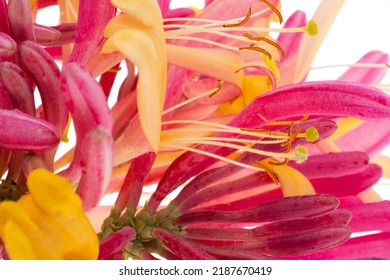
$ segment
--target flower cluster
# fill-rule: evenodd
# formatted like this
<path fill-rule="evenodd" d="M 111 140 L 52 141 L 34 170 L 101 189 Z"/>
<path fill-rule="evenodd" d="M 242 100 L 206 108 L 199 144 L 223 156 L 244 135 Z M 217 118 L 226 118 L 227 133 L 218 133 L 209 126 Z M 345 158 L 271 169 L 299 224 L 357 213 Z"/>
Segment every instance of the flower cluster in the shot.
<path fill-rule="evenodd" d="M 381 200 L 372 187 L 380 178 L 389 176 L 389 158 L 378 155 L 390 142 L 390 96 L 379 85 L 388 68 L 388 55 L 380 51 L 369 52 L 335 81 L 305 81 L 315 54 L 342 5 L 342 0 L 322 1 L 312 20 L 307 20 L 304 12 L 296 11 L 284 22 L 280 0 L 207 0 L 202 11 L 191 8 L 170 9 L 170 0 L 0 0 L 0 176 L 0 251 L 3 259 L 337 259 L 390 258 L 390 203 Z M 58 26 L 46 26 L 37 23 L 41 9 L 57 5 L 61 12 Z M 62 142 L 67 142 L 70 128 L 75 130 L 75 144 L 60 157 Z M 99 205 L 101 198 L 112 193 L 118 193 L 110 208 Z"/>

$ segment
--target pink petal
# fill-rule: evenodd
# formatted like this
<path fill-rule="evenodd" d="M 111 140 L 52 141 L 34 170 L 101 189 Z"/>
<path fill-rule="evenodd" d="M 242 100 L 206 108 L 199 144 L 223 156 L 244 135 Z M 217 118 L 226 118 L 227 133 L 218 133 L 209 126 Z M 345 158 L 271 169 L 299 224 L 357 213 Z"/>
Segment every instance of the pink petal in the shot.
<path fill-rule="evenodd" d="M 207 253 L 181 238 L 181 237 L 174 235 L 165 229 L 155 228 L 152 231 L 153 238 L 154 237 L 161 242 L 168 248 L 176 255 L 182 259 L 193 260 L 198 260 L 215 259 L 215 257 Z"/>
<path fill-rule="evenodd" d="M 36 40 L 37 43 L 43 46 L 47 46 L 52 45 L 61 40 L 62 36 L 61 32 L 60 32 L 53 28 L 41 25 L 35 24 L 34 23 L 33 27 Z"/>
<path fill-rule="evenodd" d="M 82 170 L 82 174 L 81 179 L 76 191 L 82 200 L 84 209 L 87 210 L 91 209 L 97 205 L 101 198 L 105 193 L 110 181 L 112 171 L 113 153 L 113 141 L 110 132 L 107 132 L 105 128 L 100 126 L 98 126 L 88 133 L 82 141 L 80 149 L 81 149 L 80 155 L 81 159 L 80 163 Z"/>
<path fill-rule="evenodd" d="M 353 238 L 349 240 L 345 243 L 340 246 L 326 250 L 322 252 L 315 253 L 304 257 L 304 259 L 313 259 L 340 260 L 344 259 L 349 260 L 363 258 L 367 258 L 378 257 L 390 259 L 390 232 L 381 232 L 383 233 L 374 234 L 366 236 L 361 237 Z"/>
<path fill-rule="evenodd" d="M 266 10 L 266 12 L 260 16 L 256 17 L 256 19 L 251 19 L 247 24 L 248 27 L 255 21 L 269 16 L 273 14 L 272 10 L 267 8 L 269 7 L 261 1 L 255 0 L 243 0 L 239 1 L 231 0 L 218 0 L 206 7 L 198 17 L 202 18 L 220 20 L 229 20 L 229 19 L 242 17 L 242 16 L 247 14 L 249 6 L 250 8 L 251 6 L 253 14 L 258 11 Z M 222 37 L 217 35 L 207 34 L 201 34 L 200 37 L 204 38 L 221 43 L 231 44 L 232 39 Z M 201 43 L 193 42 L 189 42 L 185 45 L 190 45 L 194 47 L 205 46 Z M 279 3 L 279 0 L 269 0 L 270 3 L 277 7 Z"/>
<path fill-rule="evenodd" d="M 341 76 L 337 79 L 341 81 L 356 82 L 368 84 L 374 84 L 379 83 L 383 79 L 387 72 L 387 68 L 378 68 L 356 67 L 352 67 Z M 357 63 L 366 63 L 383 64 L 387 64 L 389 60 L 388 54 L 378 51 L 371 51 L 362 57 Z"/>
<path fill-rule="evenodd" d="M 208 228 L 194 228 L 190 227 L 186 228 L 186 232 L 185 237 L 188 238 L 202 240 L 222 240 L 233 241 L 254 240 L 270 236 L 277 236 L 291 234 L 310 229 L 317 228 L 334 224 L 346 224 L 351 218 L 351 214 L 346 210 L 336 210 L 326 215 L 310 219 L 297 219 L 270 223 L 250 229 L 244 228 L 220 228 L 215 226 Z M 204 227 L 208 225 L 200 225 Z"/>
<path fill-rule="evenodd" d="M 105 131 L 111 135 L 112 127 L 112 120 L 111 113 L 108 107 L 104 93 L 100 86 L 88 70 L 83 66 L 76 63 L 70 63 L 64 66 L 61 76 L 61 90 L 65 99 L 65 103 L 73 118 L 77 139 L 74 158 L 71 164 L 67 170 L 63 171 L 63 175 L 68 177 L 71 181 L 76 182 L 79 178 L 80 174 L 79 169 L 80 161 L 82 150 L 81 145 L 87 134 L 98 126 L 103 127 Z"/>
<path fill-rule="evenodd" d="M 136 93 L 134 90 L 133 92 L 129 93 L 122 98 L 117 102 L 116 102 L 112 108 L 113 128 L 113 137 L 119 137 L 124 130 L 129 124 L 137 112 Z"/>
<path fill-rule="evenodd" d="M 317 193 L 327 193 L 332 194 L 337 196 L 341 196 L 356 195 L 362 191 L 370 187 L 374 184 L 380 179 L 382 175 L 382 171 L 380 166 L 373 164 L 369 164 L 367 168 L 355 174 L 346 175 L 341 177 L 333 178 L 326 178 L 314 179 L 310 180 Z"/>
<path fill-rule="evenodd" d="M 280 86 L 291 84 L 294 80 L 296 71 L 296 64 L 298 57 L 298 53 L 301 41 L 304 33 L 281 33 L 277 39 L 277 43 L 282 47 L 285 52 L 285 54 L 281 59 L 278 66 L 281 76 L 279 83 Z M 307 25 L 305 13 L 301 11 L 297 11 L 291 15 L 284 25 L 284 28 L 288 28 L 305 26 Z"/>
<path fill-rule="evenodd" d="M 212 104 L 212 105 L 224 103 L 232 100 L 238 97 L 242 93 L 239 87 L 233 84 L 227 82 L 223 84 L 221 90 L 212 97 L 208 96 L 198 99 L 195 101 L 201 104 Z M 187 98 L 191 98 L 195 97 L 200 94 L 210 91 L 215 90 L 219 84 L 217 80 L 211 78 L 201 79 L 202 80 L 191 81 L 183 84 L 182 89 L 184 93 Z"/>
<path fill-rule="evenodd" d="M 269 255 L 284 257 L 289 256 L 304 255 L 338 245 L 342 244 L 349 239 L 351 233 L 349 227 L 342 225 L 333 225 L 321 228 L 309 230 L 290 235 L 266 239 L 263 246 L 260 246 L 260 252 Z M 254 243 L 253 247 L 256 247 Z"/>
<path fill-rule="evenodd" d="M 33 93 L 33 91 L 26 75 L 18 66 L 12 63 L 6 62 L 2 62 L 0 65 L 0 83 L 7 92 L 12 104 L 13 108 L 21 110 L 21 111 L 30 115 L 35 116 L 35 103 Z"/>
<path fill-rule="evenodd" d="M 107 131 L 111 131 L 112 127 L 111 113 L 107 105 L 104 93 L 99 85 L 89 71 L 83 66 L 76 63 L 70 63 L 64 66 L 61 78 L 61 87 L 65 100 L 66 106 L 72 115 L 77 133 L 81 137 L 91 129 L 99 125 L 103 126 Z"/>
<path fill-rule="evenodd" d="M 54 42 L 53 45 L 61 45 L 74 42 L 76 29 L 77 24 L 75 23 L 64 23 L 59 25 L 50 27 L 61 33 L 61 40 Z"/>
<path fill-rule="evenodd" d="M 106 260 L 111 258 L 111 256 L 117 252 L 121 252 L 126 245 L 131 242 L 131 241 L 136 235 L 136 233 L 134 229 L 130 227 L 124 227 L 111 235 L 105 239 L 100 243 L 99 254 L 98 259 L 101 260 Z"/>
<path fill-rule="evenodd" d="M 150 152 L 135 158 L 132 162 L 125 179 L 119 193 L 119 195 L 115 203 L 115 209 L 120 212 L 120 211 L 124 210 L 127 206 L 135 210 L 139 204 L 139 200 L 142 194 L 142 189 L 147 176 L 152 167 L 153 164 L 156 157 L 155 153 Z"/>
<path fill-rule="evenodd" d="M 14 55 L 16 51 L 17 46 L 16 43 L 11 37 L 4 33 L 0 32 L 0 61 L 3 59 L 8 58 Z M 1 7 L 1 3 L 0 5 Z"/>
<path fill-rule="evenodd" d="M 210 166 L 216 162 L 216 159 L 193 153 L 186 152 L 175 160 L 169 167 L 160 181 L 156 191 L 153 194 L 148 203 L 149 210 L 157 209 L 158 205 L 165 197 L 169 193 L 188 180 L 192 177 L 204 171 L 205 166 Z M 214 182 L 227 174 L 234 174 L 243 168 L 232 165 L 228 165 L 216 172 L 210 171 L 211 173 L 207 175 L 205 174 L 195 179 L 184 188 L 177 198 L 177 201 L 188 196 L 191 193 L 193 189 L 187 187 L 190 186 L 199 189 L 212 182 Z M 336 130 L 334 121 L 324 120 L 319 120 L 317 121 L 310 121 L 303 123 L 301 127 L 302 131 L 310 126 L 316 127 L 320 136 L 326 138 Z M 261 160 L 265 157 L 263 156 L 245 153 L 237 159 L 239 162 L 246 163 L 252 163 L 257 160 Z M 226 156 L 234 151 L 228 148 L 217 148 L 213 147 L 207 151 L 210 151 L 219 155 Z M 282 151 L 283 147 L 276 145 L 273 148 L 268 145 L 264 146 L 260 145 L 256 145 L 255 148 L 274 151 Z M 298 139 L 293 145 L 300 145 L 304 143 L 307 143 L 306 140 Z M 202 145 L 197 148 L 210 148 Z"/>
<path fill-rule="evenodd" d="M 44 152 L 49 150 L 56 146 L 59 142 L 59 137 L 55 128 L 47 122 L 24 113 L 18 110 L 6 110 L 0 109 L 0 125 L 3 131 L 8 133 L 1 133 L 0 138 L 0 146 L 2 146 L 14 150 L 25 150 L 39 152 Z"/>
<path fill-rule="evenodd" d="M 77 62 L 81 64 L 86 64 L 96 50 L 96 49 L 103 39 L 103 31 L 108 22 L 115 14 L 115 7 L 111 4 L 110 0 L 81 0 L 79 4 L 79 13 L 76 32 L 75 43 L 72 53 L 69 59 L 72 62 Z"/>
<path fill-rule="evenodd" d="M 0 32 L 7 34 L 9 34 L 9 24 L 7 8 L 7 4 L 5 0 L 0 0 Z"/>
<path fill-rule="evenodd" d="M 176 8 L 178 9 L 168 10 L 164 15 L 163 13 L 163 17 L 170 18 L 179 17 L 183 17 L 183 18 L 187 17 L 191 17 L 195 15 L 195 11 L 193 9 L 189 8 Z"/>
<path fill-rule="evenodd" d="M 283 64 L 287 60 L 297 56 L 297 53 L 299 49 L 300 42 L 304 33 L 300 32 L 298 33 L 282 33 L 277 37 L 277 42 L 285 51 L 285 55 L 281 59 L 280 64 Z M 307 25 L 306 14 L 302 11 L 298 10 L 292 14 L 284 24 L 283 28 L 287 28 L 302 27 Z"/>
<path fill-rule="evenodd" d="M 60 90 L 60 72 L 53 58 L 40 46 L 32 42 L 27 41 L 19 44 L 20 59 L 22 66 L 30 75 L 34 80 L 38 87 L 41 98 L 44 111 L 44 118 L 58 129 L 59 133 L 62 134 L 66 126 L 68 119 L 68 113 Z"/>
<path fill-rule="evenodd" d="M 176 219 L 176 224 L 181 225 L 186 225 L 196 223 L 258 223 L 281 220 L 285 220 L 297 218 L 306 218 L 313 217 L 325 214 L 335 209 L 339 203 L 338 199 L 330 195 L 312 195 L 308 196 L 302 196 L 288 197 L 275 200 L 260 204 L 248 209 L 240 211 L 197 211 L 189 212 L 181 216 Z"/>
<path fill-rule="evenodd" d="M 356 206 L 345 207 L 352 213 L 352 219 L 349 224 L 353 232 L 360 232 L 376 230 L 384 231 L 388 231 L 390 228 L 390 211 L 389 213 L 390 205 L 390 201 L 383 201 L 379 202 L 373 203 L 354 205 Z"/>
<path fill-rule="evenodd" d="M 369 162 L 369 158 L 365 153 L 361 152 L 341 152 L 339 153 L 332 153 L 317 155 L 309 156 L 308 160 L 307 160 L 302 163 L 298 164 L 295 162 L 290 162 L 289 165 L 295 168 L 305 175 L 305 177 L 311 179 L 329 177 L 340 177 L 345 175 L 352 174 L 359 172 L 366 168 Z"/>
<path fill-rule="evenodd" d="M 10 28 L 11 37 L 18 43 L 26 40 L 35 41 L 35 36 L 33 30 L 32 17 L 30 4 L 30 0 L 8 0 L 8 13 Z"/>
<path fill-rule="evenodd" d="M 295 233 L 275 237 L 263 238 L 258 240 L 243 242 L 236 244 L 220 246 L 204 246 L 200 245 L 200 247 L 214 254 L 234 259 L 241 255 L 239 258 L 250 259 L 254 258 L 258 259 L 273 258 L 271 259 L 288 258 L 305 255 L 339 245 L 347 240 L 350 235 L 350 230 L 347 226 L 341 225 L 332 225 L 319 228 L 311 229 Z M 243 251 L 247 254 L 242 254 Z"/>
<path fill-rule="evenodd" d="M 335 140 L 338 147 L 345 151 L 360 150 L 366 152 L 371 158 L 381 153 L 383 149 L 387 147 L 390 142 L 390 119 L 385 119 L 383 120 L 371 120 L 364 123 L 357 128 L 345 135 Z"/>
<path fill-rule="evenodd" d="M 255 99 L 239 114 L 231 121 L 230 125 L 238 127 L 254 128 L 263 125 L 267 122 L 294 117 L 306 115 L 337 116 L 344 117 L 355 117 L 363 119 L 378 119 L 390 117 L 390 97 L 385 94 L 380 90 L 360 84 L 337 82 L 326 82 L 311 82 L 298 84 L 279 88 Z"/>

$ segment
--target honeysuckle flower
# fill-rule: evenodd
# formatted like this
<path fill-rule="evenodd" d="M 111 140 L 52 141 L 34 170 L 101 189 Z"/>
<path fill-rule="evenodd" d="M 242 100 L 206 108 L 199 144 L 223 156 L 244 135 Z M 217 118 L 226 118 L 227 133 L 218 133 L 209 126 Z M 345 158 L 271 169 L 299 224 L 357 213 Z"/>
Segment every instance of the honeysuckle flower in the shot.
<path fill-rule="evenodd" d="M 36 169 L 30 173 L 27 179 L 29 194 L 25 195 L 16 202 L 10 201 L 5 201 L 0 204 L 0 235 L 5 244 L 7 255 L 12 259 L 96 259 L 98 254 L 98 239 L 83 210 L 80 198 L 74 193 L 72 185 L 67 179 L 43 169 Z"/>
<path fill-rule="evenodd" d="M 8 134 L 1 133 L 1 166 L 1 174 L 7 171 L 5 181 L 1 184 L 6 186 L 15 184 L 15 189 L 25 190 L 25 179 L 31 171 L 40 167 L 54 171 L 54 160 L 61 137 L 63 141 L 67 141 L 66 133 L 69 126 L 69 111 L 77 129 L 78 138 L 75 156 L 68 169 L 64 171 L 71 180 L 82 199 L 84 208 L 88 209 L 95 206 L 105 192 L 111 174 L 112 148 L 111 125 L 111 114 L 108 109 L 104 95 L 94 78 L 90 77 L 88 71 L 74 64 L 66 65 L 62 74 L 54 59 L 40 44 L 47 45 L 47 43 L 61 45 L 70 38 L 65 34 L 72 31 L 72 26 L 65 25 L 52 28 L 34 24 L 29 1 L 11 1 L 7 4 L 2 2 L 1 6 L 5 13 L 3 20 L 9 28 L 3 30 L 7 33 L 1 36 L 3 50 L 0 65 L 0 86 L 2 118 L 2 129 L 10 130 Z M 36 86 L 42 102 L 40 107 L 36 108 L 33 93 Z M 19 7 L 26 11 L 26 17 L 20 20 L 17 11 Z M 33 1 L 32 5 L 40 3 Z M 78 79 L 74 74 L 83 78 Z M 94 163 L 93 158 L 99 160 Z M 37 36 L 40 40 L 35 42 Z M 87 85 L 89 91 L 85 90 Z M 57 34 L 55 39 L 53 35 Z"/>

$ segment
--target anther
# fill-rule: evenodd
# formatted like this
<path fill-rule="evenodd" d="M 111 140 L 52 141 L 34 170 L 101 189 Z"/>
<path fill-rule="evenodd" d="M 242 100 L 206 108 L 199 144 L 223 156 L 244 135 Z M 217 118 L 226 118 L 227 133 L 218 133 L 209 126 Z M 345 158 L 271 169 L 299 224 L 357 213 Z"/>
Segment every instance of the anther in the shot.
<path fill-rule="evenodd" d="M 222 88 L 223 84 L 223 80 L 218 80 L 219 84 L 216 90 L 209 95 L 209 98 L 211 98 L 217 94 Z"/>
<path fill-rule="evenodd" d="M 316 23 L 312 20 L 310 20 L 307 25 L 306 29 L 307 33 L 311 36 L 315 36 L 318 32 L 318 27 Z"/>
<path fill-rule="evenodd" d="M 255 164 L 257 166 L 264 170 L 267 174 L 273 181 L 276 185 L 279 185 L 279 179 L 278 179 L 276 174 L 274 173 L 267 167 L 261 163 L 256 161 Z"/>
<path fill-rule="evenodd" d="M 318 130 L 314 127 L 310 127 L 306 129 L 305 133 L 305 137 L 308 141 L 312 142 L 316 141 L 319 137 L 319 135 Z"/>
<path fill-rule="evenodd" d="M 282 47 L 277 43 L 270 39 L 263 37 L 255 37 L 252 35 L 248 33 L 243 34 L 243 36 L 248 38 L 253 41 L 264 41 L 278 49 L 281 55 L 284 56 L 285 54 L 285 53 Z M 250 47 L 254 47 L 255 45 L 255 43 L 251 43 Z"/>
<path fill-rule="evenodd" d="M 270 60 L 272 60 L 272 56 L 269 52 L 264 49 L 259 47 L 249 46 L 247 47 L 240 47 L 239 50 L 251 50 L 260 52 L 267 56 Z"/>
<path fill-rule="evenodd" d="M 237 27 L 245 25 L 249 20 L 251 16 L 252 13 L 251 8 L 250 6 L 249 8 L 246 16 L 241 22 L 233 24 L 226 24 L 222 26 L 224 27 Z"/>
<path fill-rule="evenodd" d="M 288 158 L 285 158 L 283 162 L 278 162 L 272 161 L 268 162 L 269 164 L 274 165 L 280 166 L 288 164 L 289 160 Z"/>
<path fill-rule="evenodd" d="M 278 16 L 280 24 L 284 23 L 283 22 L 283 18 L 279 10 L 275 7 L 269 2 L 265 0 L 258 0 L 264 3 Z"/>
<path fill-rule="evenodd" d="M 306 148 L 302 146 L 298 146 L 300 147 L 295 148 L 294 152 L 296 159 L 297 162 L 300 163 L 306 160 L 308 156 L 308 153 Z"/>

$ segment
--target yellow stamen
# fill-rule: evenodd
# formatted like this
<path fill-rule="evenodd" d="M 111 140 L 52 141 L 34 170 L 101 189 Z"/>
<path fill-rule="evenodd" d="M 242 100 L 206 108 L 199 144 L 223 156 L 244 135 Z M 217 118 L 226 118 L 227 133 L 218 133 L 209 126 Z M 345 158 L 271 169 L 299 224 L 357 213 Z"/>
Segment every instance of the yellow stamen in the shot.
<path fill-rule="evenodd" d="M 246 24 L 249 20 L 251 16 L 252 12 L 251 11 L 251 7 L 249 7 L 248 11 L 246 16 L 241 22 L 233 24 L 224 24 L 223 27 L 233 27 L 242 26 Z"/>

